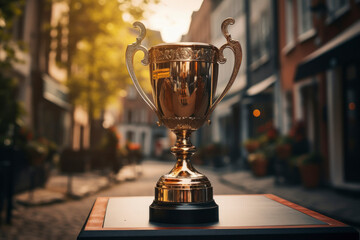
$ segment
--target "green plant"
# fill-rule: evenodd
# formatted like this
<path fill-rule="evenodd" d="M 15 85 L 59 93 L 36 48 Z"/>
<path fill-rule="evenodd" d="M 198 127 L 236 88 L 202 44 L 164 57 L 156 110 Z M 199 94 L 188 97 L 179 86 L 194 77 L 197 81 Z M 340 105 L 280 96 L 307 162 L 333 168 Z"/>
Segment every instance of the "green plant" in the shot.
<path fill-rule="evenodd" d="M 0 56 L 1 54 L 0 63 L 0 101 L 2 105 L 0 109 L 0 146 L 6 146 L 13 145 L 16 140 L 16 134 L 18 127 L 20 118 L 23 113 L 23 109 L 16 99 L 17 81 L 12 76 L 12 64 L 22 62 L 16 55 L 16 49 L 20 48 L 21 50 L 23 44 L 19 42 L 13 41 L 12 34 L 13 23 L 16 17 L 22 13 L 21 8 L 25 1 L 21 0 L 3 0 L 0 5 Z"/>
<path fill-rule="evenodd" d="M 309 165 L 313 164 L 317 164 L 321 163 L 322 159 L 322 157 L 319 153 L 313 152 L 312 153 L 306 154 L 301 155 L 296 158 L 296 164 L 299 166 Z"/>
<path fill-rule="evenodd" d="M 26 145 L 26 151 L 28 158 L 29 164 L 34 166 L 38 166 L 44 163 L 46 159 L 48 153 L 48 149 L 46 145 L 39 141 L 35 140 L 30 140 Z"/>
<path fill-rule="evenodd" d="M 206 148 L 206 152 L 208 155 L 215 156 L 220 156 L 224 154 L 224 148 L 222 144 L 220 143 L 211 143 L 213 144 L 209 144 Z"/>
<path fill-rule="evenodd" d="M 293 142 L 291 138 L 287 136 L 279 136 L 276 142 L 275 148 L 275 152 L 278 159 L 283 160 L 290 158 L 292 153 L 292 142 Z"/>
<path fill-rule="evenodd" d="M 297 158 L 297 165 L 300 171 L 301 178 L 303 186 L 307 188 L 314 188 L 318 186 L 321 178 L 320 163 L 322 159 L 321 154 L 314 152 L 311 153 L 302 155 Z"/>
<path fill-rule="evenodd" d="M 287 136 L 279 136 L 276 141 L 277 146 L 278 145 L 287 144 L 291 144 L 293 143 L 293 139 L 291 137 Z"/>
<path fill-rule="evenodd" d="M 249 164 L 252 164 L 257 161 L 267 161 L 265 154 L 263 152 L 260 152 L 256 153 L 252 153 L 248 155 L 248 160 Z"/>

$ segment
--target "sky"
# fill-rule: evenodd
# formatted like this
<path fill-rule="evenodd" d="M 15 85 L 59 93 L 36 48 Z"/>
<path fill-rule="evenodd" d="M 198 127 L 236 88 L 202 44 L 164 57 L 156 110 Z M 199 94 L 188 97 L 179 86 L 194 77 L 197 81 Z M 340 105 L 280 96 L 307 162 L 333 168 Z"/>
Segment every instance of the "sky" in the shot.
<path fill-rule="evenodd" d="M 142 21 L 145 25 L 147 29 L 157 30 L 161 32 L 162 38 L 164 42 L 176 42 L 180 41 L 182 34 L 187 34 L 191 20 L 191 16 L 193 11 L 197 11 L 200 7 L 203 0 L 159 0 L 161 1 L 157 4 L 150 5 L 149 8 L 145 12 L 145 20 Z"/>

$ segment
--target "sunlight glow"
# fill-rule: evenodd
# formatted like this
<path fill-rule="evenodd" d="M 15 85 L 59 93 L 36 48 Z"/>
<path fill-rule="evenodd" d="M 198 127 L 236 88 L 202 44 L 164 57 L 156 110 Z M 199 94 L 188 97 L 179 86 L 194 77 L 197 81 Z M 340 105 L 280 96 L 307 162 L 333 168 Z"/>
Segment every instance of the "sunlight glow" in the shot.
<path fill-rule="evenodd" d="M 121 89 L 119 93 L 119 96 L 122 97 L 126 97 L 127 95 L 127 91 L 123 89 Z"/>
<path fill-rule="evenodd" d="M 190 25 L 192 12 L 199 10 L 203 0 L 160 0 L 159 4 L 151 4 L 148 9 L 146 9 L 144 14 L 145 18 L 143 22 L 148 29 L 156 30 L 160 31 L 164 42 L 175 42 L 180 41 L 182 35 L 187 33 Z"/>
<path fill-rule="evenodd" d="M 133 20 L 133 19 L 130 13 L 126 12 L 124 13 L 123 13 L 122 17 L 124 21 L 128 22 L 132 22 Z"/>

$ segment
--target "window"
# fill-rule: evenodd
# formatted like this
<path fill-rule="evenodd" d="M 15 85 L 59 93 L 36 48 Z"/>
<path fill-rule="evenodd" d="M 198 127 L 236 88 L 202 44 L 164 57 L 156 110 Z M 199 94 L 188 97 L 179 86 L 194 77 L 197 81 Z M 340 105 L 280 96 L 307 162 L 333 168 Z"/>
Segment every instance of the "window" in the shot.
<path fill-rule="evenodd" d="M 128 88 L 127 95 L 127 99 L 131 99 L 132 100 L 136 99 L 136 93 L 137 95 L 135 87 L 132 87 L 132 86 Z"/>
<path fill-rule="evenodd" d="M 134 132 L 133 131 L 129 131 L 127 132 L 126 133 L 126 141 L 133 142 L 134 140 Z"/>
<path fill-rule="evenodd" d="M 285 94 L 285 111 L 284 128 L 284 132 L 288 133 L 290 131 L 292 123 L 293 104 L 293 96 L 292 91 L 287 91 Z"/>
<path fill-rule="evenodd" d="M 140 122 L 142 123 L 146 123 L 146 110 L 145 109 L 141 109 L 141 113 L 140 111 L 141 115 L 141 117 Z"/>
<path fill-rule="evenodd" d="M 132 110 L 128 110 L 127 115 L 127 123 L 132 123 L 133 121 Z"/>
<path fill-rule="evenodd" d="M 293 0 L 286 0 L 285 5 L 285 15 L 286 27 L 286 46 L 293 45 L 294 45 L 294 32 L 293 11 Z"/>
<path fill-rule="evenodd" d="M 266 62 L 269 57 L 270 51 L 270 34 L 272 26 L 270 16 L 271 12 L 271 8 L 270 1 L 251 1 L 251 27 L 250 31 L 251 39 L 251 46 L 252 62 L 251 66 L 253 70 L 258 67 L 265 62 Z"/>
<path fill-rule="evenodd" d="M 63 28 L 60 22 L 59 22 L 56 28 L 57 33 L 56 38 L 56 55 L 55 59 L 58 64 L 61 64 L 62 62 L 62 58 L 63 46 L 62 42 L 63 36 L 63 32 L 62 30 Z"/>
<path fill-rule="evenodd" d="M 298 32 L 299 40 L 302 41 L 306 40 L 311 37 L 314 36 L 315 32 L 313 28 L 312 18 L 311 11 L 311 1 L 309 0 L 299 0 L 297 1 L 298 19 Z"/>
<path fill-rule="evenodd" d="M 329 23 L 331 22 L 342 15 L 348 10 L 349 10 L 350 5 L 349 4 L 349 0 L 327 0 L 328 15 L 327 22 Z"/>

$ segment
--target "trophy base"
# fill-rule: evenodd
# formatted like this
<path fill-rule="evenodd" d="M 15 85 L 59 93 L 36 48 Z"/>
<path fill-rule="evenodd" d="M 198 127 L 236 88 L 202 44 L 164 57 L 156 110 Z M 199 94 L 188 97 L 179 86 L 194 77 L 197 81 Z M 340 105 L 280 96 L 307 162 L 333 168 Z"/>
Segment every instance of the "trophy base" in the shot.
<path fill-rule="evenodd" d="M 211 222 L 215 223 L 219 221 L 218 206 L 213 199 L 212 201 L 208 202 L 200 203 L 184 203 L 164 202 L 154 201 L 150 206 L 150 222 L 164 223 L 179 224 L 188 224 L 211 223 Z"/>

